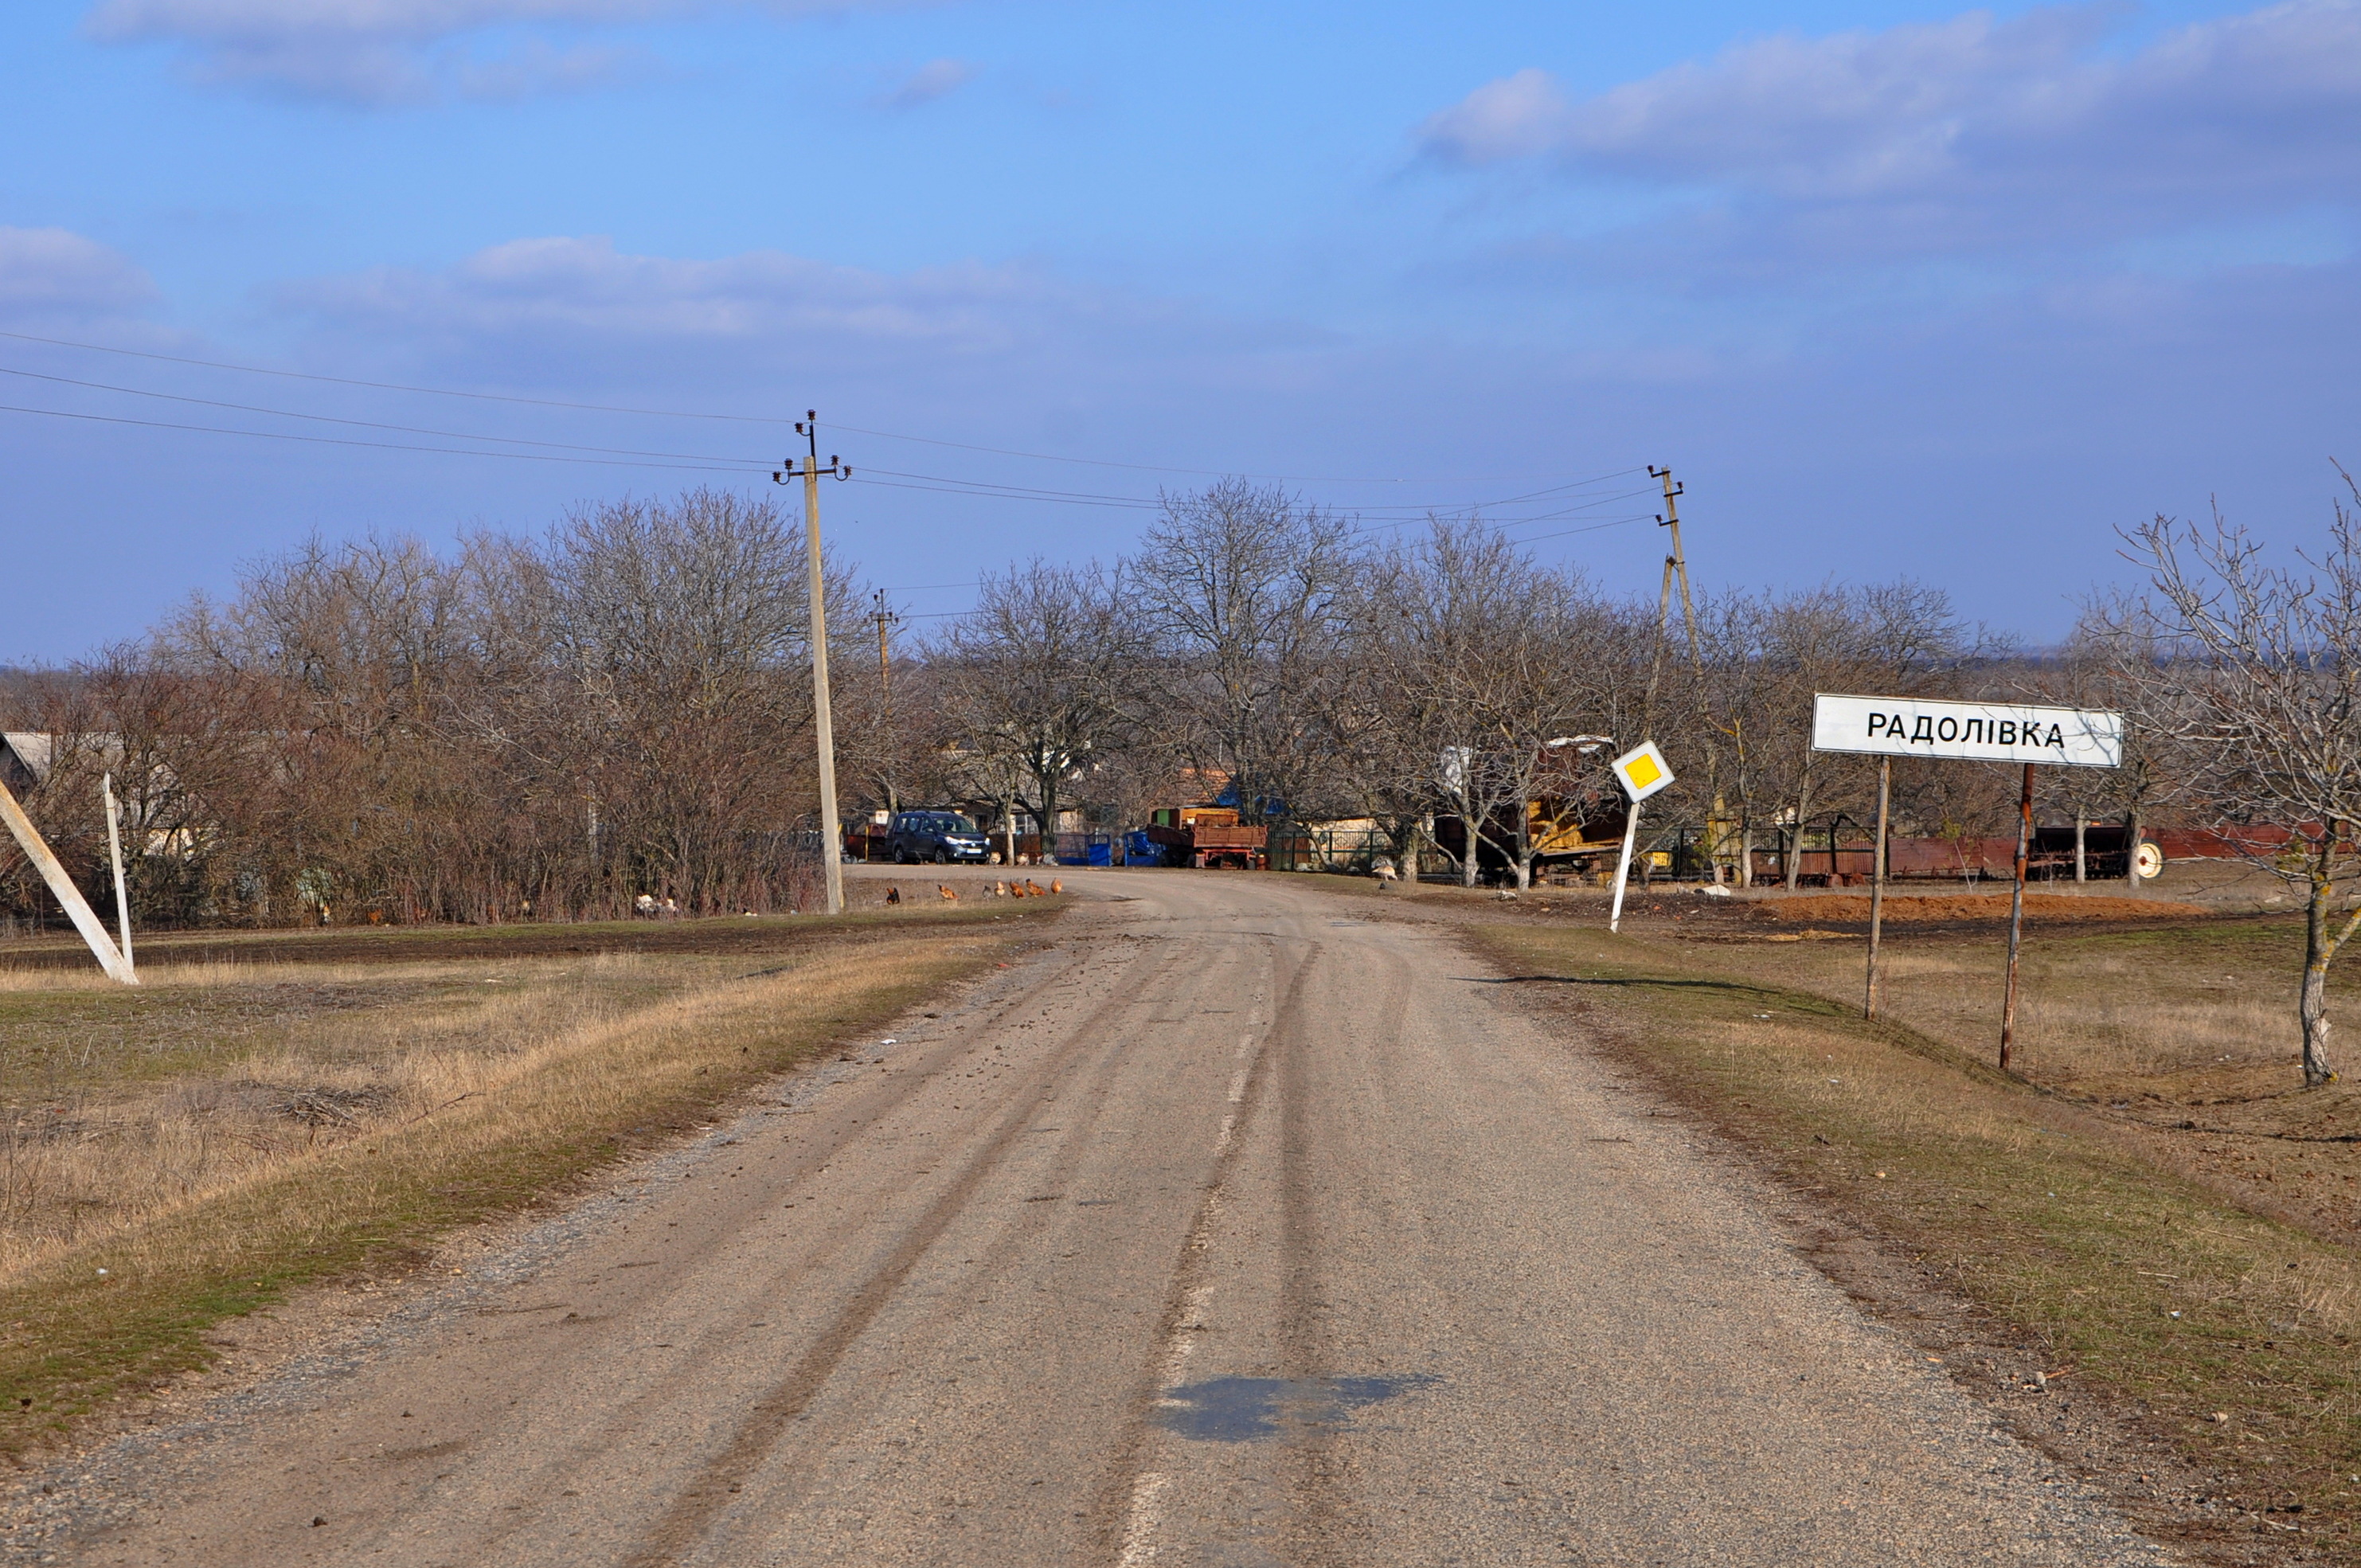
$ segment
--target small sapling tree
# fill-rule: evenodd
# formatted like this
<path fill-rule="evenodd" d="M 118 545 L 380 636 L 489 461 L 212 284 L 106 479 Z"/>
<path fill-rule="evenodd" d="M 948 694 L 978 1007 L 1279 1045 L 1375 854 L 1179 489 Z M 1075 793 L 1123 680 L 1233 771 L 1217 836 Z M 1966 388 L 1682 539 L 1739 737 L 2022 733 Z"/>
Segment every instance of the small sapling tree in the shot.
<path fill-rule="evenodd" d="M 2361 908 L 2345 908 L 2361 868 L 2355 835 L 2361 830 L 2361 522 L 2339 503 L 2324 551 L 2285 568 L 2267 564 L 2260 542 L 2216 514 L 2204 525 L 2161 517 L 2126 534 L 2134 559 L 2147 570 L 2154 592 L 2117 620 L 2118 633 L 2137 656 L 2129 663 L 2155 699 L 2141 706 L 2162 719 L 2189 757 L 2192 783 L 2259 862 L 2305 895 L 2307 912 L 2305 955 L 2299 992 L 2304 1079 L 2314 1087 L 2333 1080 L 2325 978 L 2334 957 L 2361 927 Z"/>

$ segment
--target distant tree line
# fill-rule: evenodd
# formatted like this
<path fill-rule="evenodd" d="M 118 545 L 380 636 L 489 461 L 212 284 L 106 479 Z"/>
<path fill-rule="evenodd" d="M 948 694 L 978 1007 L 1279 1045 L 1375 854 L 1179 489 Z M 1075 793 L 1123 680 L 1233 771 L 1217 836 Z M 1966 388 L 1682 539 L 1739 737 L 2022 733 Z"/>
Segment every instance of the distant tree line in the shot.
<path fill-rule="evenodd" d="M 2314 836 L 2270 861 L 2322 904 L 2327 953 L 2351 824 L 2361 819 L 2361 719 L 2345 689 L 2361 606 L 2345 515 L 2323 562 L 2273 576 L 2235 529 L 2160 521 L 2128 537 L 2153 578 L 2147 592 L 2093 603 L 2062 648 L 2030 651 L 1961 620 L 1942 592 L 1908 581 L 1704 595 L 1695 623 L 1534 556 L 1481 517 L 1375 530 L 1282 491 L 1235 479 L 1168 498 L 1134 554 L 1111 563 L 1020 562 L 986 574 L 974 609 L 880 655 L 864 586 L 841 564 L 828 576 L 840 794 L 848 823 L 906 806 L 970 803 L 991 817 L 1122 827 L 1221 787 L 1249 823 L 1367 822 L 1390 859 L 1530 878 L 1539 847 L 1526 802 L 1575 815 L 1614 807 L 1607 759 L 1653 736 L 1681 774 L 1650 826 L 1713 844 L 1734 874 L 1797 882 L 1811 849 L 1861 831 L 1873 812 L 1874 762 L 1810 750 L 1815 691 L 2055 701 L 2129 712 L 2127 765 L 2117 771 L 2044 770 L 2045 821 L 2296 824 Z M 128 803 L 137 915 L 152 924 L 608 917 L 647 894 L 693 913 L 796 907 L 807 894 L 818 829 L 800 531 L 771 499 L 702 491 L 584 508 L 536 539 L 479 534 L 446 555 L 406 538 L 312 544 L 253 565 L 226 603 L 196 598 L 143 638 L 67 668 L 0 680 L 0 726 L 57 737 L 54 762 L 27 803 L 85 886 L 101 886 L 100 773 Z M 2007 769 L 1902 762 L 1894 773 L 1896 832 L 1953 837 L 2014 834 L 2015 779 Z M 30 912 L 43 895 L 14 849 L 0 849 L 0 911 Z"/>

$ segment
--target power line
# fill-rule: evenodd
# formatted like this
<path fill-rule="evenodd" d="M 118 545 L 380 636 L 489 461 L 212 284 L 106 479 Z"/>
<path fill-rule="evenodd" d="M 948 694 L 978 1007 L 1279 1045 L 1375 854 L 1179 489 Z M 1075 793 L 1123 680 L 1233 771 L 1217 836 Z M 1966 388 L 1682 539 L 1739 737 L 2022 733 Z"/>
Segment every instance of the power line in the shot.
<path fill-rule="evenodd" d="M 0 332 L 0 337 L 93 352 L 110 354 L 187 366 L 366 389 L 588 411 L 766 424 L 788 424 L 794 422 L 779 418 L 618 406 L 465 390 L 331 376 L 77 342 L 14 332 Z"/>
<path fill-rule="evenodd" d="M 1199 477 L 1258 478 L 1283 482 L 1389 485 L 1414 482 L 1408 477 L 1377 478 L 1351 477 L 1244 473 L 1234 470 L 1189 467 L 1058 455 L 841 425 L 836 428 L 870 436 L 991 455 L 1144 472 L 1190 475 Z M 1476 476 L 1448 482 L 1483 483 L 1501 477 Z M 1637 466 L 1620 473 L 1639 472 Z"/>
<path fill-rule="evenodd" d="M 153 390 L 0 366 L 0 374 L 78 388 L 240 412 L 445 439 L 542 448 L 555 452 L 586 453 L 606 457 L 643 458 L 706 465 L 740 465 L 757 469 L 768 466 L 764 459 L 611 447 L 423 427 L 323 414 Z M 1162 510 L 1160 499 L 1007 485 L 950 477 L 863 468 L 862 477 L 881 473 L 915 483 L 894 488 L 928 488 L 987 498 L 1115 507 L 1126 510 Z M 1480 510 L 1602 482 L 1612 475 L 1595 479 L 1576 481 L 1492 502 L 1422 508 L 1389 507 L 1378 510 Z"/>
<path fill-rule="evenodd" d="M 752 460 L 699 460 L 689 455 L 678 455 L 686 460 L 664 460 L 664 456 L 607 455 L 621 449 L 574 447 L 554 443 L 563 450 L 550 453 L 489 450 L 478 447 L 450 447 L 282 432 L 258 431 L 87 412 L 0 404 L 0 412 L 143 428 L 372 450 L 554 463 L 744 475 Z M 1017 495 L 964 487 L 958 483 L 906 484 L 868 479 L 857 472 L 854 481 L 991 499 L 1013 499 L 1155 510 L 1160 503 L 1044 492 Z M 1576 507 L 1531 519 L 1517 520 L 1507 526 L 1526 526 L 1585 508 Z M 420 432 L 465 440 L 504 440 L 459 433 Z M 1406 525 L 1418 520 L 1370 524 L 1365 532 Z M 398 432 L 411 432 L 415 428 L 339 421 Z M 249 410 L 295 418 L 310 417 L 280 411 Z M 1615 498 L 1604 498 L 1586 505 L 1603 504 Z M 213 404 L 238 409 L 243 405 Z M 974 585 L 941 585 L 947 587 Z"/>
<path fill-rule="evenodd" d="M 785 418 L 594 403 L 334 376 L 86 343 L 18 332 L 0 331 L 0 338 L 197 367 L 365 389 L 547 408 L 652 417 L 776 425 L 792 423 Z M 1220 477 L 1231 477 L 1301 483 L 1392 485 L 1410 482 L 1407 478 L 1244 473 L 1233 470 L 1140 464 L 1000 448 L 840 424 L 835 428 L 875 437 L 1032 460 L 1132 470 Z M 1484 483 L 1499 477 L 1476 476 L 1445 482 Z M 1614 477 L 1639 471 L 1635 466 L 1601 477 Z"/>
<path fill-rule="evenodd" d="M 0 374 L 126 395 L 264 415 L 445 438 L 543 447 L 573 452 L 769 466 L 769 459 L 724 457 L 712 455 L 643 451 L 420 427 L 245 404 L 92 381 L 0 366 Z"/>
<path fill-rule="evenodd" d="M 292 433 L 243 430 L 91 413 L 0 404 L 0 411 L 84 422 L 300 443 L 438 455 L 453 455 L 512 460 L 709 472 L 744 473 L 743 469 L 690 463 L 649 462 L 609 458 L 427 446 Z"/>

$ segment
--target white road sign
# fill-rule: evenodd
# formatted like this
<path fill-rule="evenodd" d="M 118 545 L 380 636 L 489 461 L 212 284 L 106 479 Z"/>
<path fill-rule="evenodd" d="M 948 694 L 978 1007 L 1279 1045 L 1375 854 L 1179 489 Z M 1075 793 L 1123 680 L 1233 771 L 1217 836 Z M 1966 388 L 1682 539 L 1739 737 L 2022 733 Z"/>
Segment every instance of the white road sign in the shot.
<path fill-rule="evenodd" d="M 1912 698 L 1819 694 L 1816 697 L 1814 750 L 1820 751 L 1960 760 L 2112 768 L 2121 764 L 2123 721 L 2120 713 L 2022 704 L 1967 703 Z"/>
<path fill-rule="evenodd" d="M 1675 781 L 1668 763 L 1655 743 L 1651 740 L 1616 760 L 1610 764 L 1612 771 L 1635 806 Z"/>

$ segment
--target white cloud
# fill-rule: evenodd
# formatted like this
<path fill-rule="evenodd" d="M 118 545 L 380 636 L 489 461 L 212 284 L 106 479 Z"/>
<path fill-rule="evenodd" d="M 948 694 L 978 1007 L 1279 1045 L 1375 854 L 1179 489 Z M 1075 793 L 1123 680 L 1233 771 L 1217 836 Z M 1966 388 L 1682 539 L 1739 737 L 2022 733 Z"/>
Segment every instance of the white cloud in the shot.
<path fill-rule="evenodd" d="M 485 249 L 445 270 L 384 268 L 282 290 L 280 303 L 333 334 L 476 362 L 616 363 L 640 356 L 749 363 L 787 351 L 803 359 L 849 351 L 922 360 L 989 357 L 1072 334 L 1114 313 L 1138 322 L 1144 315 L 1027 269 L 970 263 L 895 274 L 834 265 L 772 250 L 705 260 L 626 254 L 602 236 L 519 239 Z"/>
<path fill-rule="evenodd" d="M 640 56 L 590 46 L 565 47 L 544 35 L 549 28 L 571 32 L 743 11 L 796 17 L 899 5 L 912 0 L 98 0 L 84 21 L 89 34 L 109 43 L 162 42 L 179 45 L 198 78 L 209 82 L 370 105 L 416 102 L 446 95 L 500 97 L 600 85 L 641 66 Z M 524 44 L 487 59 L 468 51 L 467 40 L 491 28 L 528 28 Z"/>
<path fill-rule="evenodd" d="M 1478 87 L 1458 104 L 1429 118 L 1420 138 L 1430 153 L 1458 163 L 1481 164 L 1545 152 L 1565 138 L 1571 109 L 1554 76 L 1538 68 L 1527 68 Z"/>
<path fill-rule="evenodd" d="M 2048 8 L 2003 22 L 1982 11 L 1941 22 L 1807 38 L 1791 34 L 1751 41 L 1587 98 L 1571 101 L 1547 73 L 1528 70 L 1487 84 L 1426 122 L 1419 139 L 1431 158 L 1466 167 L 1542 157 L 1576 174 L 1615 177 L 1693 192 L 1710 203 L 1683 219 L 1761 237 L 1767 226 L 1795 247 L 1930 254 L 1994 244 L 2092 244 L 2304 202 L 2352 198 L 2361 179 L 2361 5 L 2350 0 L 2296 0 L 2188 27 L 2135 50 L 2098 50 L 2118 14 L 2095 7 Z"/>
<path fill-rule="evenodd" d="M 889 91 L 879 96 L 878 106 L 894 110 L 909 109 L 941 99 L 974 79 L 979 70 L 972 62 L 943 57 L 926 63 Z"/>
<path fill-rule="evenodd" d="M 143 308 L 154 299 L 157 290 L 148 275 L 118 252 L 78 234 L 57 228 L 28 229 L 0 226 L 0 320 L 14 325 L 88 323 L 119 317 Z"/>

